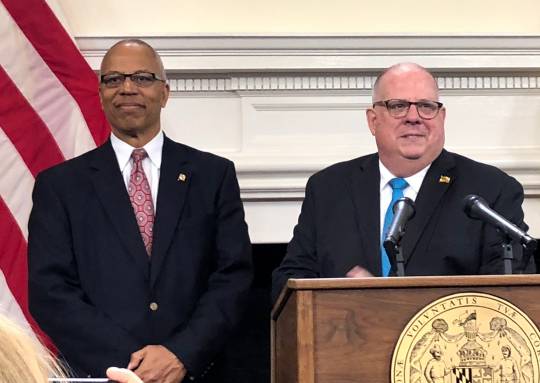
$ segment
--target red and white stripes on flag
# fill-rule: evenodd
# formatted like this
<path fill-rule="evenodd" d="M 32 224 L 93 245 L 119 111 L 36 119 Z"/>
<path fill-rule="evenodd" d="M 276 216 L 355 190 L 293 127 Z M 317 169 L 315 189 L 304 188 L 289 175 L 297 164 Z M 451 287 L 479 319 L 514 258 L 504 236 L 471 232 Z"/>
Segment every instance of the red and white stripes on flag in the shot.
<path fill-rule="evenodd" d="M 25 320 L 38 330 L 28 311 L 27 284 L 27 224 L 31 208 L 31 195 L 36 175 L 44 169 L 85 152 L 104 142 L 110 132 L 99 102 L 97 78 L 45 0 L 0 0 L 0 263 L 0 310 L 24 325 Z"/>

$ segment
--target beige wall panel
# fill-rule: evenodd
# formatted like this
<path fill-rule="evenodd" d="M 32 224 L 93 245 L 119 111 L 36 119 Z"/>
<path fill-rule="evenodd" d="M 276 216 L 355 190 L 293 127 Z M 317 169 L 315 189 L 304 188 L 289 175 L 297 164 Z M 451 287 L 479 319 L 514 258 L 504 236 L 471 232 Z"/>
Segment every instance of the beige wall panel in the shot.
<path fill-rule="evenodd" d="M 211 151 L 223 154 L 241 151 L 242 139 L 240 99 L 232 95 L 226 94 L 218 96 L 212 94 L 204 95 L 196 94 L 189 97 L 183 96 L 179 97 L 174 92 L 169 99 L 167 106 L 163 113 L 163 128 L 166 134 L 173 140 L 191 145 L 201 150 Z"/>
<path fill-rule="evenodd" d="M 520 0 L 516 1 L 492 0 L 415 1 L 407 2 L 400 0 L 372 1 L 344 0 L 278 0 L 268 1 L 246 0 L 193 0 L 189 1 L 163 0 L 146 1 L 136 0 L 58 0 L 65 14 L 74 36 L 152 36 L 206 34 L 312 34 L 320 35 L 331 34 L 410 34 L 433 35 L 444 34 L 517 35 L 540 34 L 540 2 L 536 0 Z"/>

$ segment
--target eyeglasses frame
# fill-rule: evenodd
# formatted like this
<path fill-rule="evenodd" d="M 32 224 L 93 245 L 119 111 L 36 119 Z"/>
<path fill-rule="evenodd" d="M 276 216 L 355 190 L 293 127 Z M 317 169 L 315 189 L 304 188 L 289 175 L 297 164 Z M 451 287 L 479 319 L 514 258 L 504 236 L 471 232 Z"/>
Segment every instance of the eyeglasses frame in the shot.
<path fill-rule="evenodd" d="M 131 77 L 135 75 L 142 74 L 147 74 L 151 75 L 153 80 L 151 84 L 149 86 L 153 85 L 155 81 L 166 82 L 164 79 L 159 78 L 156 74 L 152 72 L 138 71 L 139 72 L 127 73 L 119 73 L 121 72 L 108 73 L 100 76 L 100 84 L 101 84 L 107 88 L 112 89 L 120 87 L 129 77 L 129 80 L 133 82 L 133 84 L 137 86 L 137 87 L 141 87 L 142 86 L 136 83 L 137 82 L 132 81 Z M 122 82 L 122 83 L 117 86 L 108 86 L 104 81 L 105 76 L 118 75 L 122 77 L 123 77 Z"/>
<path fill-rule="evenodd" d="M 384 106 L 389 113 L 391 117 L 396 118 L 401 118 L 405 117 L 408 113 L 410 109 L 411 105 L 413 105 L 416 107 L 418 115 L 423 119 L 428 120 L 434 119 L 439 114 L 440 110 L 443 106 L 443 103 L 439 102 L 440 101 L 424 100 L 416 101 L 416 102 L 400 99 L 390 99 L 386 100 L 377 101 L 372 104 L 373 108 L 376 106 Z M 406 112 L 400 117 L 396 117 L 391 115 L 388 104 L 393 101 L 400 101 L 408 104 Z M 427 118 L 422 115 L 419 110 L 417 105 L 427 101 L 437 104 L 437 110 L 434 116 Z"/>

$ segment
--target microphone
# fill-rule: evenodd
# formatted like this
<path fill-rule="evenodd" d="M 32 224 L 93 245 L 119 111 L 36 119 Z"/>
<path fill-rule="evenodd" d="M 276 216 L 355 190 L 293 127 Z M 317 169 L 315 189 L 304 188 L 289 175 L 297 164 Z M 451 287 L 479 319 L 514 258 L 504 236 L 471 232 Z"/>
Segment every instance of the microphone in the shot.
<path fill-rule="evenodd" d="M 467 195 L 463 201 L 463 208 L 468 217 L 486 222 L 494 226 L 500 230 L 510 238 L 522 244 L 526 248 L 533 250 L 536 248 L 536 240 L 523 231 L 518 227 L 506 219 L 489 207 L 487 202 L 482 197 L 475 195 Z"/>
<path fill-rule="evenodd" d="M 411 199 L 406 197 L 399 198 L 394 204 L 393 209 L 394 215 L 390 225 L 383 244 L 386 250 L 387 242 L 389 246 L 390 245 L 397 246 L 400 242 L 405 232 L 405 225 L 410 219 L 414 217 L 415 213 L 415 208 L 414 203 Z"/>

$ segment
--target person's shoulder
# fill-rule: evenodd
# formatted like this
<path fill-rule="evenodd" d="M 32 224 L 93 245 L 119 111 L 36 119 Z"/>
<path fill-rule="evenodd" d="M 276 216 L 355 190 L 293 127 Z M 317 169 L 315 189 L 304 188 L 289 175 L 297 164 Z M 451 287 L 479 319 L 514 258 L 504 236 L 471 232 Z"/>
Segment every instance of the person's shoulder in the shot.
<path fill-rule="evenodd" d="M 474 177 L 478 176 L 500 178 L 513 178 L 496 166 L 477 161 L 468 157 L 455 153 L 451 152 L 447 152 L 447 155 L 451 156 L 455 162 L 457 169 L 464 172 L 469 175 Z"/>
<path fill-rule="evenodd" d="M 69 179 L 69 177 L 80 175 L 80 170 L 88 166 L 88 165 L 94 157 L 103 151 L 106 144 L 103 144 L 91 150 L 72 158 L 52 166 L 41 171 L 38 175 L 39 178 L 52 178 Z"/>
<path fill-rule="evenodd" d="M 523 188 L 520 182 L 512 176 L 495 166 L 477 161 L 459 154 L 449 152 L 448 155 L 452 156 L 455 166 L 457 179 L 459 184 L 468 189 L 473 189 L 476 193 L 481 192 L 486 194 L 484 195 L 493 194 L 504 192 L 523 192 Z"/>
<path fill-rule="evenodd" d="M 339 180 L 349 176 L 356 171 L 358 171 L 368 166 L 378 166 L 378 156 L 374 154 L 367 155 L 344 161 L 333 164 L 313 174 L 310 178 L 310 182 L 326 182 L 334 180 Z"/>
<path fill-rule="evenodd" d="M 215 162 L 231 162 L 230 160 L 214 153 L 195 148 L 191 146 L 185 144 L 170 140 L 170 141 L 174 146 L 176 150 L 182 151 L 188 156 L 193 159 L 204 161 Z"/>
<path fill-rule="evenodd" d="M 166 141 L 171 151 L 175 153 L 181 158 L 188 161 L 194 169 L 202 170 L 206 173 L 211 172 L 216 172 L 221 173 L 225 171 L 225 169 L 234 168 L 234 164 L 231 160 L 216 154 L 195 148 L 185 144 L 177 142 L 167 138 Z"/>

